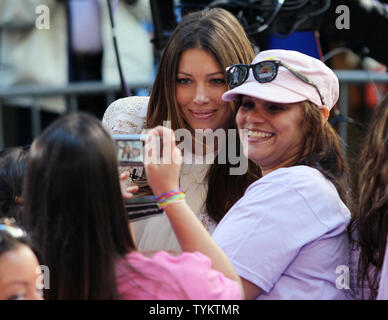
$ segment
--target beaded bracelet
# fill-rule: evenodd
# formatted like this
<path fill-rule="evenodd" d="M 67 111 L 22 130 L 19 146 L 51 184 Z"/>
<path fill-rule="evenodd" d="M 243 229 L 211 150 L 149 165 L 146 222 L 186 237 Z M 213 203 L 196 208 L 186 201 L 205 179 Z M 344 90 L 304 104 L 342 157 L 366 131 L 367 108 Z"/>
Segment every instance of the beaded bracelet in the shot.
<path fill-rule="evenodd" d="M 174 190 L 164 193 L 158 196 L 155 196 L 154 199 L 158 207 L 163 209 L 168 205 L 174 202 L 181 202 L 183 201 L 185 197 L 185 193 L 181 191 L 181 189 L 177 190 L 179 191 Z"/>

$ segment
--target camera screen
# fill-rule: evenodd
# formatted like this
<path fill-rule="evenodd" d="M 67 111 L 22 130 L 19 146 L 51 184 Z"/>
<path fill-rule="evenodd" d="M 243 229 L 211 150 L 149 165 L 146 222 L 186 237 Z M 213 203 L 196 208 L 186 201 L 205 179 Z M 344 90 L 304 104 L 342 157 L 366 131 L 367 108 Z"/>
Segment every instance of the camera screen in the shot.
<path fill-rule="evenodd" d="M 117 158 L 121 166 L 122 165 L 138 165 L 142 166 L 144 158 L 144 140 L 139 137 L 129 138 L 115 137 L 117 149 Z"/>

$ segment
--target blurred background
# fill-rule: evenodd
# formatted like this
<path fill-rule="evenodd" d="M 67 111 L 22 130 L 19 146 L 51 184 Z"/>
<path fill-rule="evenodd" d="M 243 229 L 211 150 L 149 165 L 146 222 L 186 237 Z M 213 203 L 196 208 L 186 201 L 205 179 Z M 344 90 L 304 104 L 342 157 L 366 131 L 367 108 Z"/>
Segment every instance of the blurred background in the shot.
<path fill-rule="evenodd" d="M 196 0 L 5 0 L 0 0 L 0 149 L 11 146 L 28 145 L 44 128 L 61 114 L 79 110 L 89 112 L 101 119 L 105 110 L 111 102 L 119 98 L 132 95 L 149 95 L 160 56 L 171 32 L 184 14 L 207 7 L 221 7 L 230 11 L 240 20 L 257 51 L 276 48 L 297 50 L 322 60 L 335 71 L 340 81 L 341 92 L 339 101 L 329 119 L 343 140 L 343 147 L 352 168 L 359 151 L 360 143 L 367 130 L 367 125 L 376 105 L 388 89 L 388 78 L 387 73 L 388 55 L 385 51 L 385 35 L 388 30 L 388 1 L 368 0 Z"/>

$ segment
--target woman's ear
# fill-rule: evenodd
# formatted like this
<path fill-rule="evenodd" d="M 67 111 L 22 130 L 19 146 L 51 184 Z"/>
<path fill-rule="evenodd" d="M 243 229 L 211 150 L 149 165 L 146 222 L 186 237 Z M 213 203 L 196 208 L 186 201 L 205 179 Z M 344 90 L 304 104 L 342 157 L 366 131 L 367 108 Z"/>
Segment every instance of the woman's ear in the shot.
<path fill-rule="evenodd" d="M 330 112 L 326 106 L 324 105 L 320 106 L 319 107 L 319 108 L 323 115 L 326 121 L 329 118 Z"/>

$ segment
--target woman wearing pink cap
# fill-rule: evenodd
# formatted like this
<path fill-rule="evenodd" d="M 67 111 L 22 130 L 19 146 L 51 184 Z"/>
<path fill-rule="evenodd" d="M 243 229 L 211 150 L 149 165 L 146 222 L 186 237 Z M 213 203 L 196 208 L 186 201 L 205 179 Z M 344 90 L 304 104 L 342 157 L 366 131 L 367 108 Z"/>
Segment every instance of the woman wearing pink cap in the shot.
<path fill-rule="evenodd" d="M 320 61 L 297 52 L 282 50 L 261 51 L 250 65 L 234 65 L 227 70 L 228 85 L 235 88 L 222 94 L 225 101 L 237 100 L 236 119 L 242 143 L 249 158 L 261 167 L 263 176 L 248 187 L 243 197 L 228 211 L 214 231 L 213 237 L 234 265 L 242 280 L 246 298 L 251 299 L 344 299 L 350 297 L 348 266 L 349 247 L 346 229 L 350 219 L 350 213 L 346 205 L 347 201 L 348 169 L 340 149 L 338 136 L 327 120 L 329 112 L 338 99 L 338 80 L 332 71 Z M 168 177 L 162 177 L 165 184 Z"/>
<path fill-rule="evenodd" d="M 351 215 L 347 207 L 348 168 L 340 149 L 339 138 L 327 120 L 330 110 L 337 101 L 339 93 L 338 80 L 334 73 L 319 60 L 294 51 L 282 50 L 268 50 L 258 54 L 250 65 L 233 65 L 227 70 L 228 84 L 234 88 L 223 95 L 225 101 L 237 100 L 236 120 L 242 142 L 248 157 L 260 166 L 264 176 L 249 186 L 241 200 L 237 202 L 225 216 L 216 229 L 213 236 L 218 245 L 222 248 L 234 265 L 242 279 L 246 297 L 250 299 L 346 299 L 349 295 L 348 241 L 346 230 Z"/>

